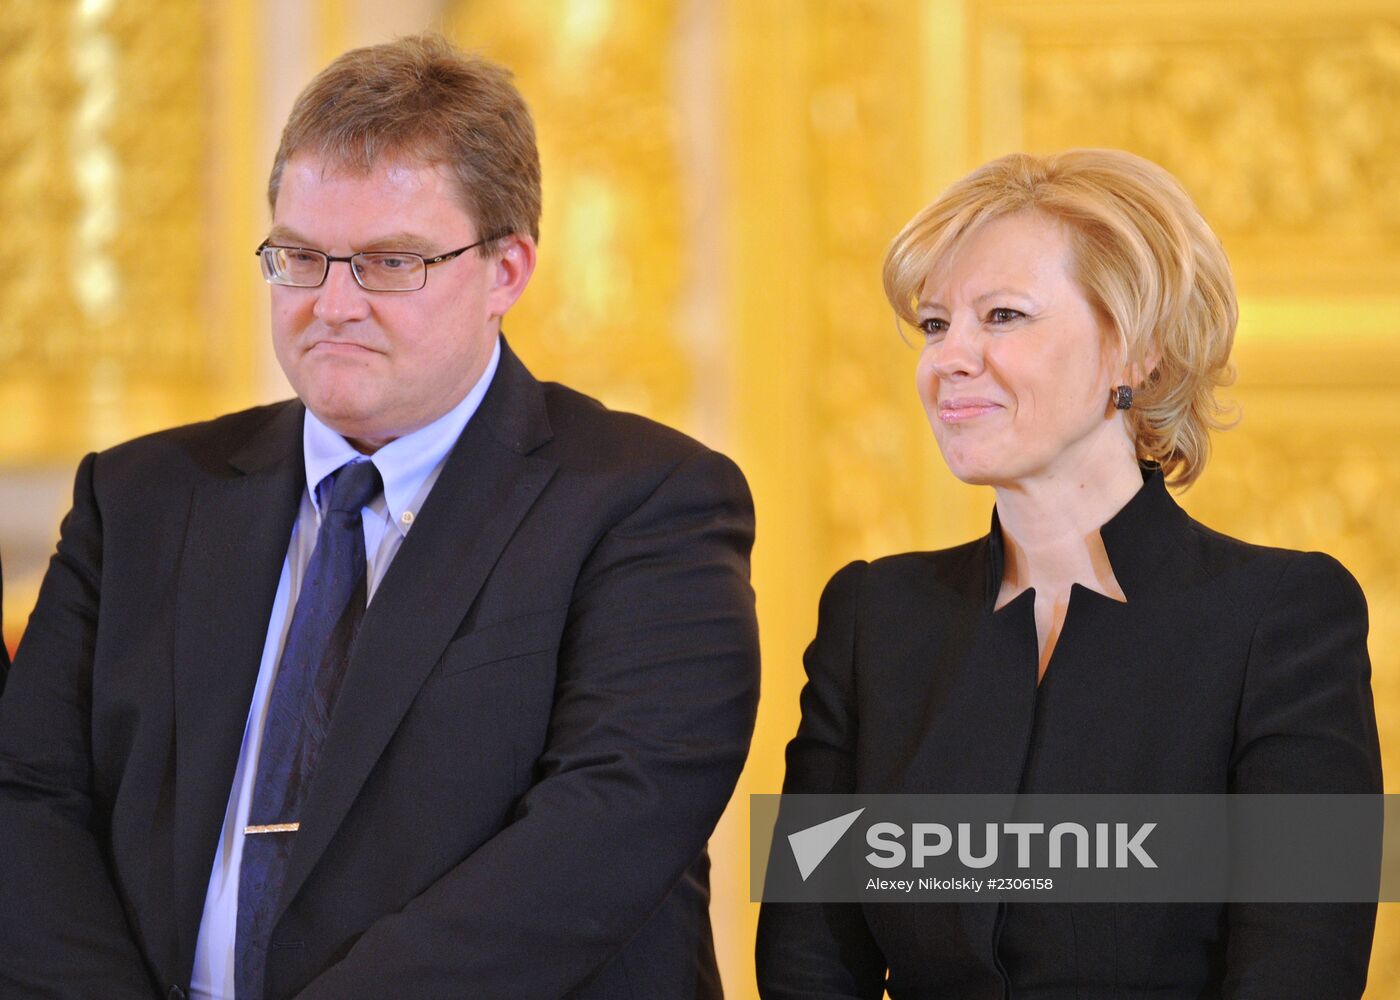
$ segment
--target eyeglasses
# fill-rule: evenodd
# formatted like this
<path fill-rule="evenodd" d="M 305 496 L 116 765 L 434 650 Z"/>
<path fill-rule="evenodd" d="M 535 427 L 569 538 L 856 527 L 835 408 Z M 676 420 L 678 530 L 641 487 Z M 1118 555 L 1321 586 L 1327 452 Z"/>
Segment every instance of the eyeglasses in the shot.
<path fill-rule="evenodd" d="M 433 257 L 406 252 L 362 252 L 347 256 L 333 256 L 311 248 L 277 246 L 265 241 L 255 251 L 260 260 L 264 279 L 271 284 L 303 288 L 317 288 L 325 282 L 331 262 L 347 262 L 356 283 L 367 292 L 402 292 L 418 290 L 425 287 L 428 267 L 451 260 L 466 252 L 490 242 L 499 237 L 488 237 L 464 247 Z"/>

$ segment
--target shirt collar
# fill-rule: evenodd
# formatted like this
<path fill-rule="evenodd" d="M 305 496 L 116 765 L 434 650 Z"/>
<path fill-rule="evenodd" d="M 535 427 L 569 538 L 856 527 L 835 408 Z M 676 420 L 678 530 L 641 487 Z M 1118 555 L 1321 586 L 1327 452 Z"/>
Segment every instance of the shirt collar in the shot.
<path fill-rule="evenodd" d="M 380 474 L 384 486 L 383 497 L 391 521 L 404 536 L 425 499 L 424 483 L 441 464 L 482 401 L 496 372 L 501 354 L 500 340 L 498 336 L 483 374 L 458 404 L 438 419 L 383 446 L 370 457 Z M 344 437 L 328 427 L 307 408 L 303 428 L 303 449 L 308 491 L 314 503 L 318 503 L 317 486 L 322 479 L 348 462 L 363 457 Z M 406 522 L 405 513 L 413 515 Z"/>

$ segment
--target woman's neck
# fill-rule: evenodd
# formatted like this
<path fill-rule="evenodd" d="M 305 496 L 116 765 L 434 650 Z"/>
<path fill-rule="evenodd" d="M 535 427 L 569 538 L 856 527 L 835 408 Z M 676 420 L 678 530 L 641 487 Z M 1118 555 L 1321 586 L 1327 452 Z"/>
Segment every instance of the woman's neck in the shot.
<path fill-rule="evenodd" d="M 997 511 L 1003 537 L 1003 576 L 998 606 L 1031 586 L 1044 596 L 1066 593 L 1075 582 L 1122 601 L 1122 597 L 1098 529 L 1118 512 L 1144 485 L 1135 458 L 1109 462 L 1070 474 L 1062 473 L 996 487 Z"/>

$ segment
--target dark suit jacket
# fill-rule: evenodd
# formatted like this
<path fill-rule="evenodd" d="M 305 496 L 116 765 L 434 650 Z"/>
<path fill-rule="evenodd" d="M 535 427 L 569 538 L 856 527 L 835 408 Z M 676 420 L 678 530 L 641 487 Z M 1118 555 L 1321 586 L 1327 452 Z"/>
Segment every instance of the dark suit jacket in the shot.
<path fill-rule="evenodd" d="M 1328 556 L 1252 546 L 1213 532 L 1188 517 L 1166 491 L 1160 472 L 1147 470 L 1143 488 L 1100 532 L 1126 604 L 1075 584 L 1061 634 L 1040 688 L 1033 593 L 1028 591 L 994 612 L 1002 566 L 1000 529 L 963 547 L 852 564 L 833 577 L 821 601 L 817 637 L 807 651 L 801 727 L 788 749 L 784 792 L 1080 793 L 1381 792 L 1379 753 L 1369 679 L 1365 597 L 1347 571 Z M 988 904 L 764 905 L 758 933 L 759 978 L 765 1000 L 877 998 L 886 984 L 895 999 L 926 998 L 1049 998 L 1359 997 L 1364 987 L 1375 906 Z"/>
<path fill-rule="evenodd" d="M 748 748 L 757 699 L 757 637 L 747 568 L 754 521 L 747 486 L 733 463 L 680 434 L 533 378 L 506 348 L 496 375 L 365 614 L 301 822 L 273 935 L 266 980 L 268 998 L 692 998 L 719 996 L 709 929 L 706 840 L 730 795 Z M 301 405 L 291 401 L 153 435 L 83 460 L 73 503 L 0 708 L 0 995 L 151 1000 L 188 988 L 199 921 L 281 567 L 304 482 Z"/>
<path fill-rule="evenodd" d="M 3 622 L 3 569 L 0 567 L 0 694 L 2 694 L 5 686 L 10 661 L 8 651 L 4 641 Z"/>

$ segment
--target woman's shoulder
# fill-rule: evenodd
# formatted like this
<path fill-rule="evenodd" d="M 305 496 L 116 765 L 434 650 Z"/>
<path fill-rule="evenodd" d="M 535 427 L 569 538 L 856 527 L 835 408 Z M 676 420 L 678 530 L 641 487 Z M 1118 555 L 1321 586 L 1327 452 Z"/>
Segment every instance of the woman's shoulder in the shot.
<path fill-rule="evenodd" d="M 1207 577 L 1236 581 L 1236 585 L 1260 592 L 1264 597 L 1285 590 L 1306 592 L 1313 589 L 1333 591 L 1339 588 L 1360 595 L 1360 588 L 1350 571 L 1336 558 L 1326 552 L 1263 544 L 1229 535 L 1188 518 L 1189 529 L 1183 543 Z"/>
<path fill-rule="evenodd" d="M 860 595 L 872 595 L 877 602 L 901 595 L 913 595 L 922 600 L 939 594 L 976 597 L 984 583 L 989 555 L 989 538 L 985 536 L 956 546 L 938 550 L 910 551 L 850 562 L 835 573 L 827 584 L 827 596 L 855 599 Z"/>
<path fill-rule="evenodd" d="M 1366 622 L 1366 600 L 1355 578 L 1336 558 L 1323 552 L 1265 544 L 1223 533 L 1181 513 L 1159 524 L 1163 533 L 1140 548 L 1119 537 L 1119 551 L 1108 551 L 1116 573 L 1125 569 L 1139 592 L 1165 608 L 1164 612 L 1186 621 L 1213 622 L 1222 629 L 1253 635 L 1280 618 L 1320 624 L 1330 621 Z"/>

